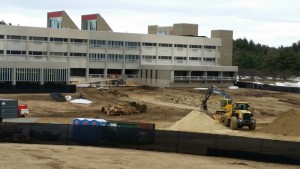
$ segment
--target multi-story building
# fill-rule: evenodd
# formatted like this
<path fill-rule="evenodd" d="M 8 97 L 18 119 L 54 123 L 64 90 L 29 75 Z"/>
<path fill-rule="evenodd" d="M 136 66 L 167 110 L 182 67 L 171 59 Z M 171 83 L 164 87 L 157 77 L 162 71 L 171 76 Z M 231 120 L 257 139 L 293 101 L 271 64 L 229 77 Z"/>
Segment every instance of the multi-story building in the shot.
<path fill-rule="evenodd" d="M 165 36 L 154 34 L 144 34 L 122 33 L 113 32 L 103 18 L 99 21 L 103 26 L 97 24 L 96 29 L 105 31 L 89 31 L 93 26 L 86 27 L 88 20 L 97 20 L 100 15 L 82 15 L 82 28 L 88 30 L 78 30 L 74 27 L 69 29 L 61 23 L 65 18 L 56 20 L 56 25 L 62 25 L 53 27 L 51 23 L 53 17 L 60 18 L 58 14 L 54 15 L 48 14 L 48 28 L 27 27 L 19 26 L 10 26 L 6 25 L 0 26 L 0 82 L 15 85 L 24 83 L 29 84 L 38 84 L 43 85 L 47 83 L 59 83 L 64 84 L 101 81 L 107 78 L 118 77 L 124 78 L 128 82 L 138 83 L 142 85 L 146 85 L 166 87 L 190 87 L 216 84 L 219 85 L 232 85 L 235 81 L 238 68 L 231 65 L 232 53 L 232 31 L 218 30 L 212 32 L 212 38 L 173 35 Z M 95 25 L 92 21 L 89 25 Z M 56 28 L 66 28 L 64 29 L 54 29 Z"/>

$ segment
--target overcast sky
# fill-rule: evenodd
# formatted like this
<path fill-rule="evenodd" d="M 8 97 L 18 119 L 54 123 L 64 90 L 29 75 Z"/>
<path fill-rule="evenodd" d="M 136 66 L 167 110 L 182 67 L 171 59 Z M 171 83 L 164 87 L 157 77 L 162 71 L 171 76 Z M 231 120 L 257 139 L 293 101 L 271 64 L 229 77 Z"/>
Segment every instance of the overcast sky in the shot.
<path fill-rule="evenodd" d="M 254 42 L 276 47 L 281 45 L 289 47 L 292 43 L 300 40 L 300 1 L 294 0 L 197 0 L 50 0 L 0 0 L 1 4 L 0 20 L 3 20 L 14 25 L 29 26 L 46 27 L 47 23 L 47 12 L 65 10 L 78 27 L 81 28 L 81 15 L 100 13 L 115 32 L 142 33 L 147 33 L 147 26 L 152 25 L 169 26 L 175 23 L 195 23 L 199 25 L 199 35 L 210 37 L 210 31 L 216 29 L 222 29 L 233 30 L 234 39 L 246 37 L 249 41 L 251 38 Z"/>

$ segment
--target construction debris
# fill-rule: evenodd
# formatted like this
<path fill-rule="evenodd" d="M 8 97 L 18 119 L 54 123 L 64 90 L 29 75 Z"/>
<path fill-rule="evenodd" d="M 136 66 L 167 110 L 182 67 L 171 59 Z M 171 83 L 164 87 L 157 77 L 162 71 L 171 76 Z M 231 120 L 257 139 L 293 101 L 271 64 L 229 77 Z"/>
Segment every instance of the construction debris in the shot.
<path fill-rule="evenodd" d="M 128 97 L 128 95 L 124 94 L 117 90 L 108 90 L 108 93 L 112 94 L 117 97 Z"/>
<path fill-rule="evenodd" d="M 159 88 L 157 87 L 155 87 L 144 85 L 140 86 L 139 88 L 146 90 L 155 90 Z"/>
<path fill-rule="evenodd" d="M 177 95 L 168 94 L 164 94 L 162 98 L 161 99 L 162 101 L 172 103 L 178 104 L 182 104 L 191 106 L 195 106 L 196 107 L 200 105 L 201 104 L 200 101 L 200 97 L 196 96 L 196 97 L 187 96 Z"/>
<path fill-rule="evenodd" d="M 113 105 L 109 104 L 108 107 L 102 107 L 100 111 L 106 114 L 111 116 L 116 115 L 128 115 L 133 114 L 146 113 L 147 111 L 147 106 L 143 104 L 142 105 L 138 103 L 134 102 L 132 102 L 125 104 L 121 104 Z"/>
<path fill-rule="evenodd" d="M 63 102 L 67 101 L 65 97 L 65 96 L 60 93 L 50 93 L 50 96 L 55 100 L 59 102 Z"/>

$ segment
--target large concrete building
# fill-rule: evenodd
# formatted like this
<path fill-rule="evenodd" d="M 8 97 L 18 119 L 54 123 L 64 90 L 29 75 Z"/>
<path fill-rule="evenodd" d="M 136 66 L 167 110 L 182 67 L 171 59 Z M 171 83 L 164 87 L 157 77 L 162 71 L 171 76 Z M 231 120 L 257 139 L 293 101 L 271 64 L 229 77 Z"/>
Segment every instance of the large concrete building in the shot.
<path fill-rule="evenodd" d="M 137 83 L 142 85 L 146 85 L 166 87 L 189 87 L 215 85 L 232 85 L 235 81 L 238 68 L 231 63 L 232 57 L 232 31 L 218 30 L 212 31 L 212 38 L 189 36 L 146 34 L 118 33 L 113 31 L 100 15 L 82 15 L 82 28 L 87 30 L 78 30 L 63 11 L 55 13 L 48 13 L 48 28 L 13 26 L 4 25 L 0 26 L 0 83 L 6 83 L 14 85 L 25 83 L 30 83 L 42 85 L 48 83 L 60 83 L 64 84 L 90 82 L 100 81 L 109 78 L 116 77 L 120 77 L 125 79 L 127 83 Z M 90 26 L 85 27 L 88 20 L 95 20 L 101 24 L 89 22 Z M 52 22 L 54 18 L 59 18 L 54 23 L 61 26 L 53 26 Z"/>

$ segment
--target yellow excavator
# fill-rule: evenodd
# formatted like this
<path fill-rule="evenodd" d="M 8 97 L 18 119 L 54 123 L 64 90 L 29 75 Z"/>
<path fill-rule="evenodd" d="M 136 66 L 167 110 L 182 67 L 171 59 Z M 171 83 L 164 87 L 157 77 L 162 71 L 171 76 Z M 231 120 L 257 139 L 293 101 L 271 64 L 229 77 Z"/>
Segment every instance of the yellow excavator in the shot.
<path fill-rule="evenodd" d="M 221 102 L 220 110 L 217 110 L 215 115 L 212 117 L 215 119 L 224 125 L 224 126 L 229 127 L 233 130 L 235 130 L 244 126 L 248 126 L 249 130 L 255 130 L 256 126 L 256 122 L 254 118 L 253 119 L 253 114 L 249 109 L 250 105 L 246 102 L 234 102 L 227 93 L 223 90 L 215 86 L 210 86 L 207 91 L 205 95 L 205 97 L 202 101 L 201 105 L 200 110 L 207 112 L 208 112 L 207 102 L 210 97 L 212 93 L 218 94 L 223 96 L 223 97 L 220 102 Z"/>

